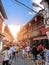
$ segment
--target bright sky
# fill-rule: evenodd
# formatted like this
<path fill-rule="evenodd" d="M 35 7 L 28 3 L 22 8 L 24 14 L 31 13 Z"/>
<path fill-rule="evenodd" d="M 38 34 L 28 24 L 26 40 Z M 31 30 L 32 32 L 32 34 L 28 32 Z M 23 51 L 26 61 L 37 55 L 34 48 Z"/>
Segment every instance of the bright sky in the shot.
<path fill-rule="evenodd" d="M 20 29 L 21 26 L 19 25 L 20 26 L 15 25 L 11 24 L 13 25 L 8 25 L 8 26 L 11 31 L 11 33 L 12 33 L 14 38 L 18 37 L 17 36 L 17 33 Z"/>
<path fill-rule="evenodd" d="M 7 23 L 14 37 L 16 36 L 16 34 L 20 28 L 21 25 L 25 24 L 31 19 L 32 19 L 35 14 L 33 11 L 31 14 L 31 11 L 24 8 L 25 7 L 20 6 L 12 0 L 2 0 L 2 2 L 4 6 L 4 8 L 6 12 L 8 18 L 9 19 L 5 20 L 6 25 Z M 28 6 L 33 9 L 32 2 L 32 0 L 18 0 L 20 1 Z M 34 2 L 38 3 L 42 0 L 33 0 Z"/>
<path fill-rule="evenodd" d="M 30 14 L 28 12 L 31 10 L 24 9 L 26 8 L 22 6 L 17 4 L 16 2 L 12 2 L 15 0 L 2 0 L 2 2 L 4 6 L 4 8 L 6 12 L 8 18 L 9 19 L 4 22 L 7 24 L 11 24 L 9 25 L 14 24 L 12 25 L 16 24 L 14 25 L 20 25 L 25 24 L 33 17 L 34 13 L 34 11 L 32 15 L 28 15 Z M 32 1 L 30 0 L 18 0 L 25 4 L 31 8 L 32 8 Z"/>

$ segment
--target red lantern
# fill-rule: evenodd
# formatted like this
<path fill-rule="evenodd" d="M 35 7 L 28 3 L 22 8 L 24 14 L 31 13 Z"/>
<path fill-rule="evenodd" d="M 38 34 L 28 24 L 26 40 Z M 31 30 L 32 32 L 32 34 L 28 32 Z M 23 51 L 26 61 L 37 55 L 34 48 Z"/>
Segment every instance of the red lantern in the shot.
<path fill-rule="evenodd" d="M 35 22 L 39 21 L 38 20 L 37 16 L 36 18 L 35 16 Z"/>

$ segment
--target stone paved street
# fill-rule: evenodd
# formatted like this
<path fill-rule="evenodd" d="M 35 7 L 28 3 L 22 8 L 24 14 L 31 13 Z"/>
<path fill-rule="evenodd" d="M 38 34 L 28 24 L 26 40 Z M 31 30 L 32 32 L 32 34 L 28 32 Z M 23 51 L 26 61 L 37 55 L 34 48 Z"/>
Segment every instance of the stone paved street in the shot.
<path fill-rule="evenodd" d="M 22 53 L 20 51 L 18 58 L 16 57 L 15 63 L 11 65 L 33 65 L 33 63 L 31 59 L 33 57 L 29 58 L 24 58 L 22 57 Z"/>
<path fill-rule="evenodd" d="M 17 58 L 14 64 L 17 65 L 33 65 L 33 63 L 31 59 L 23 59 L 19 57 L 18 60 Z"/>

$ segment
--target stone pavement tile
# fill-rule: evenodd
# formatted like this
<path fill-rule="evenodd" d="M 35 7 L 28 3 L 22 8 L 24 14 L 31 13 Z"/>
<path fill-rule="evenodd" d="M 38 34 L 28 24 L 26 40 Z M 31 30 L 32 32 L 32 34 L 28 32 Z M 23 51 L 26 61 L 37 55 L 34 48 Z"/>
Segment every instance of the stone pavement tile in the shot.
<path fill-rule="evenodd" d="M 14 65 L 33 65 L 32 60 L 26 59 L 19 58 L 17 59 L 16 60 Z"/>
<path fill-rule="evenodd" d="M 2 62 L 0 62 L 0 65 L 2 65 Z"/>

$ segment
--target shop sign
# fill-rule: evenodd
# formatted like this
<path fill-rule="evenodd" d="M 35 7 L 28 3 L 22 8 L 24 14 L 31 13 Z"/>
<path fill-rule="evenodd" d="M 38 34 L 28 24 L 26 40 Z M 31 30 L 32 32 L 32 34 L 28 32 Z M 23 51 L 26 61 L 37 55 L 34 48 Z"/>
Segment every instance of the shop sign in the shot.
<path fill-rule="evenodd" d="M 0 42 L 0 51 L 2 48 L 2 42 Z"/>

